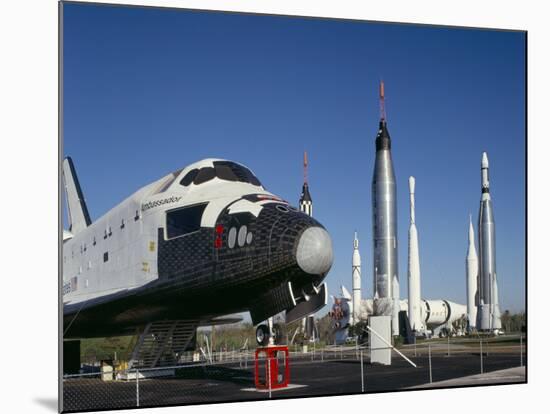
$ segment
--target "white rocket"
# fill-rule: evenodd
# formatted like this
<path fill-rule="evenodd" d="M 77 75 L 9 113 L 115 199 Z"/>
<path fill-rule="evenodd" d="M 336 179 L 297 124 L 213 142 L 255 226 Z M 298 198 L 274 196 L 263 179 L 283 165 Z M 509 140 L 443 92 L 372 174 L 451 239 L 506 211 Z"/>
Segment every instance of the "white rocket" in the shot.
<path fill-rule="evenodd" d="M 395 336 L 399 335 L 399 322 L 400 302 L 400 293 L 399 280 L 396 273 L 393 277 L 392 288 L 392 335 Z"/>
<path fill-rule="evenodd" d="M 415 177 L 409 177 L 410 201 L 410 217 L 408 263 L 408 292 L 409 296 L 408 305 L 408 312 L 410 324 L 413 331 L 419 331 L 424 330 L 421 314 L 421 296 L 420 273 L 418 238 L 415 222 Z"/>
<path fill-rule="evenodd" d="M 470 216 L 469 229 L 468 244 L 468 248 L 466 260 L 467 303 L 468 329 L 471 330 L 476 328 L 477 309 L 476 304 L 477 281 L 478 275 L 478 258 L 475 246 L 474 230 L 472 225 L 471 214 Z"/>
<path fill-rule="evenodd" d="M 357 232 L 355 232 L 354 240 L 353 244 L 352 267 L 352 282 L 353 300 L 352 304 L 353 314 L 352 324 L 358 323 L 360 319 L 361 303 L 361 259 L 359 251 L 359 242 L 357 236 Z"/>

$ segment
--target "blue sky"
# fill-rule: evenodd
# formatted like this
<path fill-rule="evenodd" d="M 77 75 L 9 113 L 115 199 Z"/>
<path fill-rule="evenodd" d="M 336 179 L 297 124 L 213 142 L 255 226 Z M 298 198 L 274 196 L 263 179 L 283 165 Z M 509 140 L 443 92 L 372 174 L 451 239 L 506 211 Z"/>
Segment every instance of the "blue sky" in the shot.
<path fill-rule="evenodd" d="M 354 229 L 359 233 L 363 270 L 363 297 L 372 297 L 371 185 L 378 120 L 378 81 L 386 81 L 386 105 L 397 182 L 400 290 L 402 298 L 407 296 L 408 176 L 416 176 L 416 220 L 419 234 L 423 297 L 466 303 L 465 262 L 469 213 L 477 220 L 480 195 L 480 152 L 489 152 L 491 187 L 496 219 L 497 265 L 501 310 L 519 311 L 525 309 L 525 37 L 524 33 L 345 21 L 158 9 L 64 4 L 64 153 L 73 158 L 91 215 L 94 220 L 143 185 L 201 158 L 218 157 L 239 161 L 253 170 L 267 189 L 297 205 L 302 183 L 302 152 L 307 149 L 310 161 L 309 178 L 315 217 L 328 229 L 334 241 L 335 261 L 327 280 L 331 294 L 338 293 L 341 283 L 351 289 L 351 256 Z"/>

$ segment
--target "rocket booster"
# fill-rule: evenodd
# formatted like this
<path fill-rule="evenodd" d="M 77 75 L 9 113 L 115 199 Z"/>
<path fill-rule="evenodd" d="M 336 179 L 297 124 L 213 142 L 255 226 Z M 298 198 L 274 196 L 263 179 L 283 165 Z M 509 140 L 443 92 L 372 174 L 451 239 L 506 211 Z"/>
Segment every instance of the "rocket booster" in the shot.
<path fill-rule="evenodd" d="M 353 302 L 353 322 L 354 324 L 360 321 L 361 295 L 361 259 L 359 251 L 359 243 L 356 232 L 355 234 L 353 245 L 352 266 L 352 280 Z"/>
<path fill-rule="evenodd" d="M 489 187 L 489 164 L 487 153 L 483 151 L 481 166 L 481 171 L 482 193 L 480 204 L 478 232 L 479 246 L 478 301 L 477 321 L 476 325 L 479 330 L 489 331 L 501 328 L 500 317 L 500 312 L 498 302 L 498 295 L 496 267 L 495 225 L 492 204 Z"/>
<path fill-rule="evenodd" d="M 380 117 L 379 128 L 376 140 L 376 156 L 372 183 L 373 239 L 373 296 L 378 299 L 374 309 L 376 315 L 392 315 L 392 335 L 398 335 L 399 289 L 397 253 L 397 225 L 396 202 L 396 183 L 391 154 L 391 141 L 387 126 L 384 104 L 384 87 L 382 82 L 380 88 Z"/>
<path fill-rule="evenodd" d="M 409 239 L 408 264 L 408 294 L 409 320 L 411 325 L 411 329 L 415 331 L 420 331 L 423 327 L 421 315 L 421 297 L 420 274 L 419 252 L 418 241 L 418 236 L 415 221 L 415 177 L 409 177 L 410 201 L 410 216 Z"/>
<path fill-rule="evenodd" d="M 468 248 L 466 260 L 467 309 L 469 330 L 476 328 L 476 317 L 477 313 L 476 300 L 477 283 L 478 275 L 478 258 L 475 245 L 474 231 L 470 215 L 469 229 L 468 244 Z"/>

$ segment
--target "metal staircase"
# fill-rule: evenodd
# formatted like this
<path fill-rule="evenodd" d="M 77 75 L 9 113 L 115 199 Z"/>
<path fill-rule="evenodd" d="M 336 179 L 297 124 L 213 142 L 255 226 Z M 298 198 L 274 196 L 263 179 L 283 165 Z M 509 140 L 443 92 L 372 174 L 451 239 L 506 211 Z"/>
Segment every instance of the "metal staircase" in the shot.
<path fill-rule="evenodd" d="M 186 320 L 167 320 L 148 323 L 140 335 L 136 344 L 133 350 L 129 365 L 130 368 L 152 368 L 172 365 L 177 363 L 177 354 L 184 352 L 194 339 L 198 322 Z"/>

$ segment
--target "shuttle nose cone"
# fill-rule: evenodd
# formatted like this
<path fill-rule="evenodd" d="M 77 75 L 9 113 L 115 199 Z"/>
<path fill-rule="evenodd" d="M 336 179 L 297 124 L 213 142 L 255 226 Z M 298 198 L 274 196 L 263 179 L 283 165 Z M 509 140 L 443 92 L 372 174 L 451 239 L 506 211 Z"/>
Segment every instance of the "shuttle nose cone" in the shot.
<path fill-rule="evenodd" d="M 333 252 L 331 239 L 327 231 L 320 227 L 310 227 L 303 232 L 298 242 L 296 257 L 297 262 L 299 266 L 304 272 L 317 275 L 326 274 L 331 268 L 333 261 Z"/>

